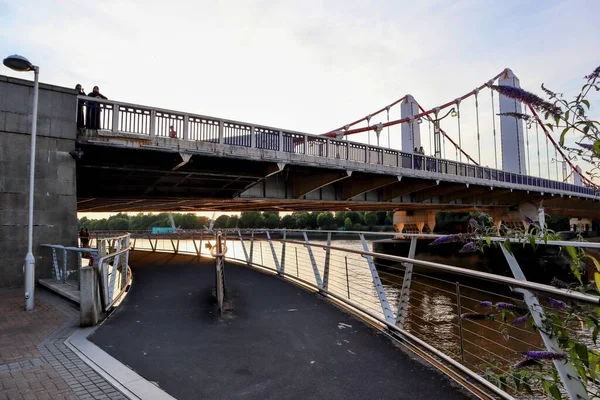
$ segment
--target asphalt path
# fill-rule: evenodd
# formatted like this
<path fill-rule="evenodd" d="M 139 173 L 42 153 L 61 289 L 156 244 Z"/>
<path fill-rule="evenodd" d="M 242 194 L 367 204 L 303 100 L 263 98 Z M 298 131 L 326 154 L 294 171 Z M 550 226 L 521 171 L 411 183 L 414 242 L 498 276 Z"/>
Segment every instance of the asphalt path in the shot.
<path fill-rule="evenodd" d="M 94 343 L 150 381 L 154 382 L 177 399 L 462 399 L 470 398 L 443 374 L 416 360 L 397 344 L 366 323 L 334 306 L 319 296 L 275 277 L 245 267 L 226 264 L 225 273 L 229 311 L 219 317 L 213 292 L 215 284 L 214 261 L 187 256 L 158 253 L 132 252 L 130 262 L 133 272 L 133 286 L 123 303 L 90 338 Z"/>

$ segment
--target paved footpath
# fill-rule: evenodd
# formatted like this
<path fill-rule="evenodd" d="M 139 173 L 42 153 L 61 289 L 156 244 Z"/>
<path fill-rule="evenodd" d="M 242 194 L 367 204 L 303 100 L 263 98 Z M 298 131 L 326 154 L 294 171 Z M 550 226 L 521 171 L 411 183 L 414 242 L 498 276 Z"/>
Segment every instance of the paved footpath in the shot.
<path fill-rule="evenodd" d="M 79 309 L 71 303 L 43 289 L 37 289 L 35 310 L 30 312 L 24 311 L 23 289 L 10 290 L 0 289 L 0 400 L 9 400 L 120 399 L 127 399 L 123 395 L 89 367 L 63 343 L 78 328 Z"/>

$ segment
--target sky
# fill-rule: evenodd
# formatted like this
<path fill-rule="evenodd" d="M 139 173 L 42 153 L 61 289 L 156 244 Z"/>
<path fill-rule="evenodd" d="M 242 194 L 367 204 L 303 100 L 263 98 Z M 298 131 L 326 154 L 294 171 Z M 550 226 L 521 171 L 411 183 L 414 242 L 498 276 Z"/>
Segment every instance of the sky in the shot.
<path fill-rule="evenodd" d="M 583 77 L 600 65 L 600 26 L 595 19 L 600 15 L 600 1 L 451 0 L 393 1 L 311 0 L 209 1 L 107 0 L 99 1 L 63 0 L 0 0 L 0 55 L 21 54 L 40 67 L 40 81 L 68 87 L 81 83 L 88 92 L 95 84 L 110 99 L 249 122 L 315 134 L 324 133 L 366 115 L 410 93 L 427 109 L 458 97 L 487 81 L 508 66 L 519 77 L 522 87 L 540 94 L 542 82 L 556 91 L 575 96 L 583 83 Z M 481 99 L 482 163 L 493 168 L 495 155 L 491 143 L 491 109 L 487 98 Z M 473 104 L 461 104 L 463 148 L 478 160 Z M 399 131 L 390 131 L 391 144 L 384 130 L 381 145 L 400 148 Z M 375 143 L 375 138 L 360 134 L 350 140 Z M 598 118 L 599 95 L 591 98 L 594 117 Z M 0 66 L 0 74 L 24 78 L 21 74 Z M 449 119 L 447 132 L 456 139 L 457 127 Z M 534 159 L 530 171 L 535 175 L 540 173 Z M 398 119 L 400 111 L 392 109 L 390 119 Z M 544 177 L 546 160 L 542 155 L 541 172 Z M 427 127 L 423 125 L 421 133 L 427 143 Z M 446 146 L 447 158 L 454 151 Z M 387 120 L 384 114 L 374 123 Z M 546 144 L 541 137 L 542 154 Z"/>

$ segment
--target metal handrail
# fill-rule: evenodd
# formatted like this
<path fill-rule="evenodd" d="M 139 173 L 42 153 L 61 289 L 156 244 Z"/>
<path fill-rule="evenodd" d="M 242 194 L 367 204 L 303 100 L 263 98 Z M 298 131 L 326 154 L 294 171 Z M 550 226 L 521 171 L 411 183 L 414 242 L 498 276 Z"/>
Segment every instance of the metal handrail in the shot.
<path fill-rule="evenodd" d="M 100 285 L 100 291 L 102 303 L 103 311 L 110 309 L 115 302 L 116 302 L 127 287 L 127 285 L 123 286 L 117 296 L 113 296 L 109 304 L 106 298 L 107 288 L 106 283 L 103 278 L 104 274 L 103 268 L 105 268 L 107 260 L 112 259 L 131 250 L 134 247 L 130 245 L 130 246 L 126 248 L 104 256 L 100 258 L 97 264 L 93 267 L 97 274 Z M 130 279 L 130 270 L 128 264 L 124 272 Z"/>

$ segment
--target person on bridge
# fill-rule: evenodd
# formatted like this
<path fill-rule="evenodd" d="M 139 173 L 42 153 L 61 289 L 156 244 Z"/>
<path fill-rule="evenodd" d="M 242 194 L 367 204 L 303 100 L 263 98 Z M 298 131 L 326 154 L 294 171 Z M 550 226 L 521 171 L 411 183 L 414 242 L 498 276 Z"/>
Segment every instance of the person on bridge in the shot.
<path fill-rule="evenodd" d="M 100 129 L 101 108 L 99 103 L 95 102 L 87 101 L 87 128 L 92 129 Z M 99 87 L 94 85 L 93 91 L 88 94 L 88 97 L 94 97 L 98 98 L 107 99 L 107 98 L 99 92 Z"/>
<path fill-rule="evenodd" d="M 416 146 L 414 149 L 414 156 L 413 154 L 414 160 L 414 168 L 417 169 L 421 169 L 421 157 L 420 157 L 416 155 L 420 154 L 419 150 Z"/>
<path fill-rule="evenodd" d="M 77 126 L 78 130 L 79 129 L 84 127 L 84 115 L 83 108 L 85 101 L 83 100 L 78 100 L 77 124 Z M 78 92 L 78 96 L 85 96 L 86 94 L 81 84 L 77 84 L 75 88 Z"/>

